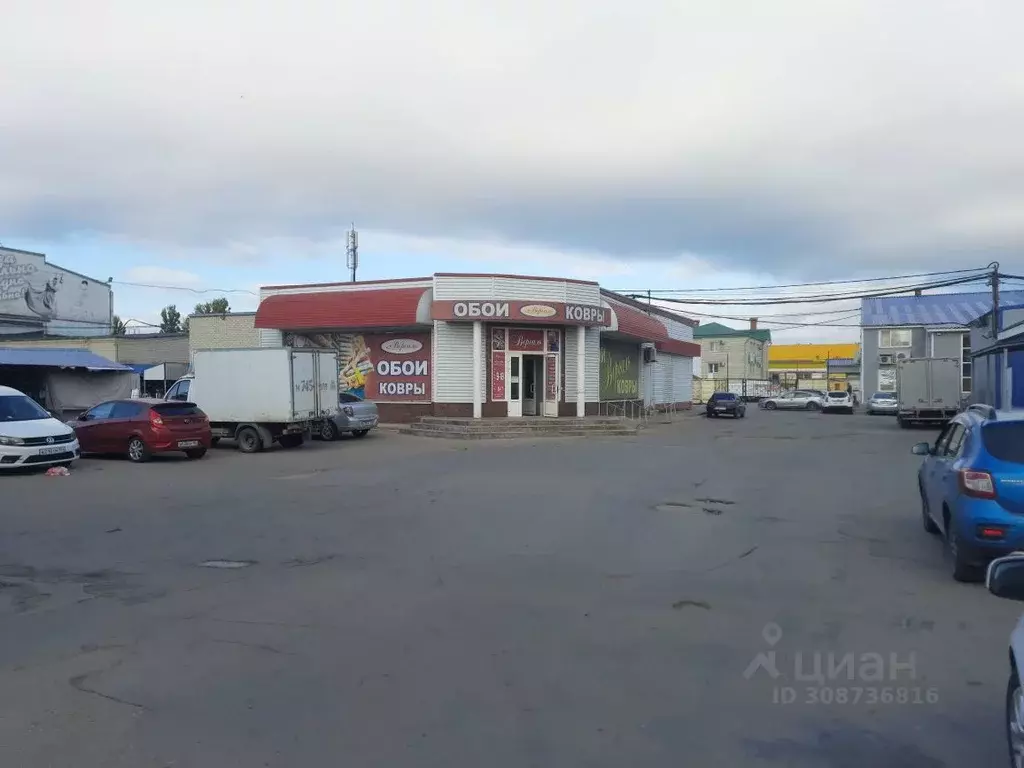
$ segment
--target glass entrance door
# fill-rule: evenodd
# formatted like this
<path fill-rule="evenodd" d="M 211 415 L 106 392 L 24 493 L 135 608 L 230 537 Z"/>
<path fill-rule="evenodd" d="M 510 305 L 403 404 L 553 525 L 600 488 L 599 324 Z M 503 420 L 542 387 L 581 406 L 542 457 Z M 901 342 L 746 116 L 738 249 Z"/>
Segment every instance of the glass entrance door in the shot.
<path fill-rule="evenodd" d="M 508 385 L 508 417 L 523 417 L 522 388 L 522 354 L 513 353 L 508 355 L 506 378 Z"/>

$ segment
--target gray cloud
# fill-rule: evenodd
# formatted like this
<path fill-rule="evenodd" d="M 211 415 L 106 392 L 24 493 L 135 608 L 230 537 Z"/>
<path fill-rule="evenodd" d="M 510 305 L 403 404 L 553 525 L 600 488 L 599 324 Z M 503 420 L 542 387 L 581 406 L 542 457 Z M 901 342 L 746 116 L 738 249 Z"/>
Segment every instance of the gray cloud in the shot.
<path fill-rule="evenodd" d="M 444 0 L 424 4 L 383 0 L 375 2 L 184 0 L 160 9 L 126 0 L 15 2 L 4 24 L 15 31 L 0 54 L 0 93 L 6 106 L 0 138 L 0 233 L 48 240 L 81 230 L 175 245 L 244 249 L 244 244 L 276 237 L 331 241 L 351 219 L 368 229 L 421 237 L 488 238 L 643 261 L 696 253 L 727 269 L 805 275 L 1016 260 L 1024 243 L 1024 74 L 1024 56 L 1017 43 L 1024 7 L 1012 0 L 971 3 L 948 0 L 789 2 L 648 0 L 639 11 L 609 0 L 499 1 L 475 6 Z"/>

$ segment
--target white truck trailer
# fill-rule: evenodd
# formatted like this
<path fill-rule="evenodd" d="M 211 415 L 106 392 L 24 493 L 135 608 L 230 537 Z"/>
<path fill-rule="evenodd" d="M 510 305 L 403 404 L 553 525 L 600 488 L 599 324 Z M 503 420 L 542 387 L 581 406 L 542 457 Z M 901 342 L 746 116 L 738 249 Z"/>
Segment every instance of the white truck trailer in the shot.
<path fill-rule="evenodd" d="M 193 357 L 192 370 L 169 389 L 164 399 L 193 402 L 205 412 L 211 423 L 214 443 L 223 438 L 234 439 L 241 451 L 248 453 L 262 451 L 276 441 L 284 448 L 297 447 L 303 443 L 313 424 L 334 415 L 338 409 L 338 358 L 334 352 L 311 349 L 276 348 L 197 350 Z"/>
<path fill-rule="evenodd" d="M 954 358 L 910 358 L 899 362 L 897 366 L 897 396 L 898 404 L 897 419 L 901 427 L 906 428 L 913 424 L 943 424 L 956 415 L 961 409 L 962 387 L 961 360 Z"/>

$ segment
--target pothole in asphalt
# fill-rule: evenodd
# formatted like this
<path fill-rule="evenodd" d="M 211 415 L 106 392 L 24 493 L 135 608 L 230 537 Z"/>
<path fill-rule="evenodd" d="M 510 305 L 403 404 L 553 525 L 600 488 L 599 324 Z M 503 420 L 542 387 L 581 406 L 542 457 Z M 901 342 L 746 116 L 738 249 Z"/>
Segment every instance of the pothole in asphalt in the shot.
<path fill-rule="evenodd" d="M 255 565 L 257 561 L 241 560 L 208 560 L 200 563 L 201 567 L 221 569 L 239 569 Z"/>

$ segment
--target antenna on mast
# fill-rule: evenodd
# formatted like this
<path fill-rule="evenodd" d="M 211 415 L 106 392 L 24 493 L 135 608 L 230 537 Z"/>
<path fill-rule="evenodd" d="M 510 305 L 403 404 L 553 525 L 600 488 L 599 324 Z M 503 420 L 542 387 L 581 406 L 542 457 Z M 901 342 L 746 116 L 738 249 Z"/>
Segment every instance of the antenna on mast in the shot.
<path fill-rule="evenodd" d="M 356 278 L 358 266 L 358 234 L 353 223 L 351 228 L 347 233 L 347 245 L 346 249 L 347 259 L 347 267 L 350 271 L 351 277 L 351 282 L 356 282 Z"/>

